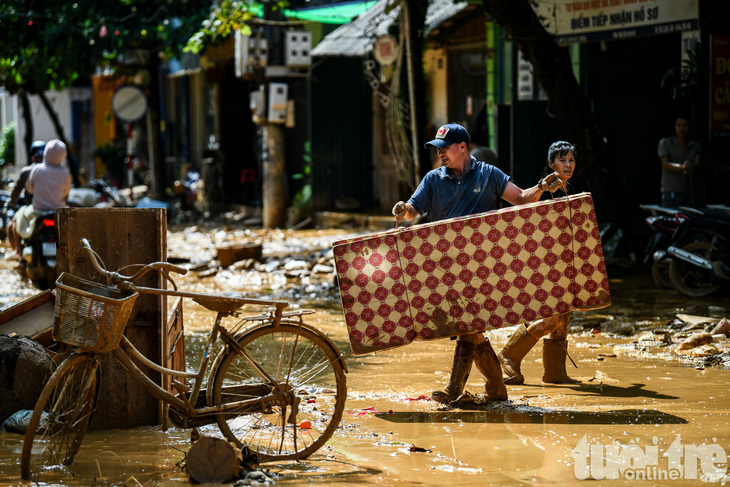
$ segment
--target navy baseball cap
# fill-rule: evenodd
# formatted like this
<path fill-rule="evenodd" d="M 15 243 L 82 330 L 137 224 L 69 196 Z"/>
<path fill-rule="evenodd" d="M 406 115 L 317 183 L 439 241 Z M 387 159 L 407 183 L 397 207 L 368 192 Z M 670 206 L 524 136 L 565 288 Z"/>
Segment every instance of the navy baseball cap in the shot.
<path fill-rule="evenodd" d="M 446 124 L 441 126 L 437 132 L 435 139 L 424 144 L 424 147 L 428 148 L 430 146 L 441 148 L 443 148 L 455 143 L 459 143 L 464 142 L 468 144 L 470 141 L 470 137 L 468 131 L 463 126 L 453 123 L 451 124 Z"/>

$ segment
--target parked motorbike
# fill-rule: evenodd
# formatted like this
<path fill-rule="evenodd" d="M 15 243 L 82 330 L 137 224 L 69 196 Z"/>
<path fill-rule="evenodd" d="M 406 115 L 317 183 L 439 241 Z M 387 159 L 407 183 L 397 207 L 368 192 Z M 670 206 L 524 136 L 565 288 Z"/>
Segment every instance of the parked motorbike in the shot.
<path fill-rule="evenodd" d="M 677 215 L 677 209 L 663 207 L 655 205 L 640 205 L 641 209 L 650 214 L 644 219 L 649 228 L 654 232 L 650 238 L 644 253 L 644 264 L 648 264 L 651 259 L 652 263 L 652 276 L 656 285 L 662 288 L 671 289 L 673 286 L 669 276 L 669 269 L 671 262 L 671 258 L 666 251 L 672 241 L 672 238 L 675 232 L 680 225 L 681 221 Z"/>
<path fill-rule="evenodd" d="M 0 190 L 0 240 L 5 240 L 7 237 L 7 229 L 8 225 L 12 219 L 14 212 L 8 205 L 10 198 L 10 194 L 6 191 Z"/>
<path fill-rule="evenodd" d="M 13 181 L 9 177 L 1 182 L 2 186 L 0 190 L 0 240 L 3 240 L 7 238 L 7 228 L 14 214 L 14 209 L 9 207 L 9 202 L 11 198 L 11 192 L 7 189 Z"/>
<path fill-rule="evenodd" d="M 148 188 L 144 185 L 136 186 L 131 191 L 128 189 L 119 189 L 111 185 L 106 181 L 102 179 L 94 179 L 89 182 L 86 187 L 71 188 L 68 200 L 68 207 L 76 207 L 85 208 L 94 207 L 100 208 L 113 207 L 134 207 L 147 192 Z"/>
<path fill-rule="evenodd" d="M 198 197 L 202 182 L 200 173 L 193 171 L 187 171 L 184 177 L 179 180 L 175 181 L 173 186 L 175 196 L 179 197 L 179 208 L 185 211 L 194 209 L 195 204 L 198 200 Z"/>
<path fill-rule="evenodd" d="M 88 186 L 97 192 L 99 202 L 102 204 L 96 206 L 127 207 L 135 206 L 132 200 L 127 194 L 123 194 L 120 190 L 112 186 L 106 181 L 102 179 L 95 179 L 89 182 Z"/>
<path fill-rule="evenodd" d="M 683 294 L 693 297 L 708 296 L 718 291 L 726 281 L 730 281 L 730 208 L 722 205 L 713 205 L 702 209 L 681 207 L 678 216 L 681 220 L 681 224 L 675 233 L 672 245 L 667 249 L 667 253 L 672 259 L 669 269 L 670 280 L 675 288 Z"/>

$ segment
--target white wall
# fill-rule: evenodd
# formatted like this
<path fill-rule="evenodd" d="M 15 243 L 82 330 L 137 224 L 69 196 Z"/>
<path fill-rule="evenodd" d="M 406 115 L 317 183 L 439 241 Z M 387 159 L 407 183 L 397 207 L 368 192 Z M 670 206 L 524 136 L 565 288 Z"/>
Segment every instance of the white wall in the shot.
<path fill-rule="evenodd" d="M 15 119 L 14 111 L 14 99 L 9 93 L 5 92 L 3 88 L 0 88 L 0 129 L 3 128 Z"/>
<path fill-rule="evenodd" d="M 427 49 L 424 55 L 424 70 L 428 86 L 429 122 L 436 127 L 449 122 L 448 117 L 448 101 L 447 70 L 446 68 L 448 59 L 445 49 Z"/>
<path fill-rule="evenodd" d="M 30 97 L 31 110 L 33 121 L 33 140 L 41 140 L 48 141 L 58 137 L 50 118 L 39 97 L 34 95 Z M 23 112 L 19 97 L 13 95 L 11 104 L 13 108 L 16 125 L 15 137 L 16 141 L 16 167 L 21 167 L 27 165 L 27 156 L 24 144 L 24 138 L 27 131 Z M 71 115 L 71 97 L 69 89 L 61 92 L 53 91 L 47 92 L 46 95 L 52 104 L 63 127 L 67 138 L 71 137 L 72 120 Z M 7 124 L 13 120 L 6 120 Z"/>

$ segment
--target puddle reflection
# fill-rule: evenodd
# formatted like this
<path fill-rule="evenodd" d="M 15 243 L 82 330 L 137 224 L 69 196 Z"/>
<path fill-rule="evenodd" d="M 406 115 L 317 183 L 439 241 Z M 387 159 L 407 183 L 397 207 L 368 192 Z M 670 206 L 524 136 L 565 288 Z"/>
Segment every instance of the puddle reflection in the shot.
<path fill-rule="evenodd" d="M 573 390 L 581 396 L 585 396 L 585 393 L 592 394 L 596 396 L 607 396 L 619 398 L 638 398 L 642 397 L 663 400 L 678 399 L 678 396 L 666 394 L 651 390 L 645 389 L 646 384 L 636 383 L 626 387 L 623 387 L 607 384 L 588 385 L 584 384 L 573 386 L 560 386 L 561 391 L 569 390 Z M 524 384 L 520 387 L 527 388 L 538 388 L 542 389 L 543 385 L 533 384 Z"/>
<path fill-rule="evenodd" d="M 528 424 L 559 424 L 582 425 L 632 425 L 687 424 L 688 420 L 671 414 L 656 410 L 635 409 L 623 410 L 614 410 L 597 412 L 589 411 L 532 409 L 528 410 L 510 409 L 496 407 L 492 409 L 476 411 L 466 411 L 464 405 L 460 411 L 429 411 L 381 413 L 375 415 L 377 418 L 396 423 L 483 423 Z"/>

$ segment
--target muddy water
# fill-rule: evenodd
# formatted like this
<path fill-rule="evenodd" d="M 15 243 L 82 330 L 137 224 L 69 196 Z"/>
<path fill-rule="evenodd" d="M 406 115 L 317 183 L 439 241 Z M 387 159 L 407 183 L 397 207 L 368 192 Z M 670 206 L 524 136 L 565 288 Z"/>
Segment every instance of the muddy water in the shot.
<path fill-rule="evenodd" d="M 726 313 L 727 296 L 691 301 L 671 291 L 656 291 L 647 274 L 609 269 L 613 307 L 574 315 L 570 338 L 570 354 L 579 367 L 568 372 L 583 382 L 575 386 L 541 386 L 541 344 L 536 345 L 523 362 L 526 385 L 508 387 L 510 400 L 496 404 L 466 403 L 450 411 L 425 398 L 435 388 L 445 384 L 454 344 L 448 340 L 418 342 L 396 350 L 361 356 L 351 355 L 342 316 L 327 278 L 312 278 L 304 285 L 281 274 L 224 271 L 210 277 L 186 276 L 181 283 L 185 289 L 239 291 L 297 298 L 296 303 L 319 310 L 307 321 L 328 333 L 345 353 L 349 369 L 347 406 L 341 427 L 325 448 L 304 463 L 266 465 L 282 484 L 326 483 L 330 485 L 510 485 L 581 484 L 583 479 L 605 479 L 591 485 L 604 485 L 613 474 L 611 485 L 695 485 L 698 479 L 727 481 L 725 452 L 730 453 L 728 370 L 721 365 L 703 366 L 647 339 L 653 330 L 670 329 L 676 313 L 719 317 Z M 98 465 L 96 473 L 111 485 L 188 485 L 188 477 L 176 466 L 189 446 L 189 431 L 144 427 L 126 431 L 89 432 L 77 461 L 81 465 Z M 332 234 L 300 232 L 278 235 L 264 253 L 268 258 L 288 252 L 304 255 L 338 237 Z M 17 466 L 22 437 L 0 432 L 0 478 L 3 485 L 20 485 Z M 201 340 L 213 316 L 193 304 L 186 319 L 188 363 L 197 363 Z M 197 249 L 197 255 L 215 252 L 204 237 L 192 232 L 184 240 Z M 483 382 L 474 369 L 466 388 L 477 397 L 483 390 Z M 488 332 L 497 350 L 508 340 L 511 329 Z M 94 479 L 88 475 L 65 483 L 90 486 Z M 611 468 L 612 461 L 628 466 L 623 470 Z"/>

